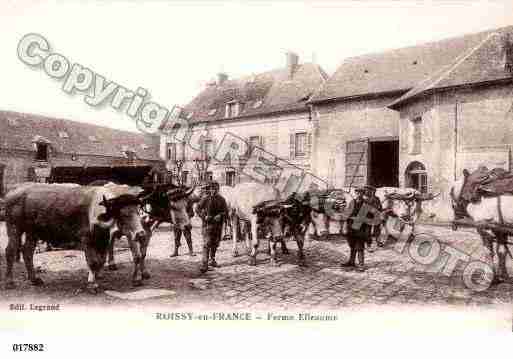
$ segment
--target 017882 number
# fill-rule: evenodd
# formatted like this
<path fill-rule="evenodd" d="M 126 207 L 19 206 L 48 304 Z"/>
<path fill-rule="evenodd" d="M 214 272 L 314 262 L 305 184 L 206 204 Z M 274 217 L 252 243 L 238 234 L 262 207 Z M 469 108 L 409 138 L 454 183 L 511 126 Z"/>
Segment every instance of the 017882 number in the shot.
<path fill-rule="evenodd" d="M 13 343 L 12 348 L 14 352 L 41 352 L 45 351 L 44 344 L 14 344 Z"/>

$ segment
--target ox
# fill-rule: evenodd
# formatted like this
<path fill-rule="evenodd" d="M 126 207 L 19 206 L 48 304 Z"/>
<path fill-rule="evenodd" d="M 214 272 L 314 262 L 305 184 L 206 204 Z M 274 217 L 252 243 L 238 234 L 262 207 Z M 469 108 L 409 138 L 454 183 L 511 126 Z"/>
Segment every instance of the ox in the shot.
<path fill-rule="evenodd" d="M 96 181 L 89 185 L 101 185 L 116 196 L 127 195 L 138 196 L 143 190 L 139 187 L 133 187 L 126 185 L 121 185 L 110 182 Z M 141 275 L 142 279 L 149 279 L 150 275 L 145 266 L 145 261 L 147 249 L 152 233 L 150 223 L 148 219 L 145 217 L 141 219 L 141 224 L 146 233 L 146 239 L 141 244 Z M 114 255 L 114 248 L 116 240 L 121 238 L 124 232 L 115 225 L 110 228 L 110 243 L 108 249 L 108 253 L 107 268 L 112 271 L 117 270 L 118 268 L 115 262 Z"/>
<path fill-rule="evenodd" d="M 243 234 L 245 238 L 249 256 L 249 265 L 256 265 L 256 255 L 259 244 L 258 225 L 260 224 L 270 229 L 273 243 L 271 245 L 271 264 L 276 266 L 275 255 L 276 241 L 281 241 L 283 238 L 283 233 L 280 218 L 275 216 L 261 216 L 266 211 L 270 210 L 278 204 L 280 199 L 279 192 L 272 186 L 253 182 L 239 183 L 236 187 L 225 186 L 221 186 L 219 191 L 220 195 L 224 197 L 227 203 L 229 211 L 228 227 L 230 227 L 233 245 L 232 250 L 233 257 L 238 255 L 237 242 Z M 260 231 L 262 234 L 266 231 Z"/>
<path fill-rule="evenodd" d="M 489 259 L 492 264 L 493 274 L 492 283 L 498 283 L 505 280 L 508 276 L 506 265 L 506 255 L 510 253 L 507 240 L 508 235 L 512 235 L 511 231 L 502 231 L 506 228 L 510 228 L 513 221 L 513 194 L 507 194 L 490 197 L 485 196 L 478 198 L 474 195 L 476 192 L 476 182 L 472 181 L 471 174 L 466 170 L 464 170 L 462 179 L 455 181 L 450 188 L 450 195 L 454 218 L 454 220 L 470 219 L 470 223 L 476 227 L 478 233 L 481 237 L 484 246 L 488 251 L 488 255 Z M 497 261 L 495 261 L 495 252 L 497 255 Z M 457 229 L 456 224 L 452 229 Z M 494 241 L 496 245 L 494 249 Z"/>
<path fill-rule="evenodd" d="M 152 230 L 156 228 L 163 222 L 168 222 L 172 225 L 175 238 L 175 252 L 171 255 L 172 257 L 178 255 L 178 249 L 182 232 L 186 239 L 189 249 L 189 254 L 193 255 L 191 230 L 192 226 L 190 219 L 193 215 L 192 204 L 199 200 L 199 196 L 193 195 L 196 187 L 191 188 L 182 186 L 178 187 L 171 184 L 160 184 L 145 188 L 139 195 L 141 199 L 144 211 L 148 214 L 149 218 L 148 224 Z"/>
<path fill-rule="evenodd" d="M 311 222 L 314 234 L 318 234 L 322 237 L 328 236 L 331 222 L 338 222 L 340 226 L 340 234 L 342 234 L 345 223 L 348 217 L 347 208 L 353 197 L 350 193 L 339 189 L 330 189 L 330 190 L 310 192 Z"/>
<path fill-rule="evenodd" d="M 306 266 L 306 264 L 303 250 L 304 246 L 304 240 L 306 232 L 312 222 L 312 210 L 310 194 L 308 192 L 303 195 L 300 195 L 296 193 L 291 194 L 287 199 L 281 202 L 278 207 L 279 211 L 277 214 L 280 218 L 282 222 L 282 226 L 285 236 L 292 236 L 296 242 L 298 247 L 298 258 L 300 266 Z M 285 244 L 282 240 L 282 250 L 286 250 Z"/>
<path fill-rule="evenodd" d="M 127 194 L 115 197 L 113 193 L 102 187 L 85 187 L 77 185 L 43 184 L 33 184 L 20 187 L 8 193 L 5 198 L 6 206 L 6 223 L 8 238 L 8 244 L 6 250 L 6 288 L 15 288 L 12 270 L 15 259 L 21 244 L 22 235 L 25 234 L 25 242 L 22 248 L 23 256 L 29 279 L 34 285 L 42 285 L 43 281 L 34 274 L 33 257 L 37 238 L 59 247 L 63 244 L 77 244 L 84 250 L 89 271 L 88 282 L 88 289 L 97 293 L 99 287 L 95 279 L 105 263 L 107 251 L 110 240 L 110 231 L 115 225 L 128 238 L 134 259 L 134 269 L 132 280 L 134 285 L 140 284 L 143 269 L 141 248 L 146 239 L 146 233 L 142 227 L 138 210 L 140 201 L 134 196 Z"/>
<path fill-rule="evenodd" d="M 399 240 L 407 225 L 411 228 L 408 240 L 412 239 L 415 234 L 415 225 L 419 217 L 422 213 L 422 202 L 434 199 L 440 194 L 435 195 L 430 193 L 421 193 L 417 190 L 413 188 L 382 187 L 377 189 L 376 195 L 380 200 L 383 206 L 382 221 L 384 225 L 383 227 L 382 236 L 386 239 L 391 236 Z"/>

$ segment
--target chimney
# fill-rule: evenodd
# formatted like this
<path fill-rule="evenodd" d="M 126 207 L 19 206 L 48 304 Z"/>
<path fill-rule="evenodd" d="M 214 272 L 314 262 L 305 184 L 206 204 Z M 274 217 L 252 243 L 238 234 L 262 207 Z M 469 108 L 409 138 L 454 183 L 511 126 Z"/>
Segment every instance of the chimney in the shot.
<path fill-rule="evenodd" d="M 217 76 L 217 85 L 220 86 L 224 84 L 224 82 L 228 80 L 228 75 L 225 73 L 218 73 Z"/>
<path fill-rule="evenodd" d="M 298 55 L 292 52 L 287 52 L 286 55 L 286 62 L 287 72 L 290 80 L 292 78 L 295 70 L 298 64 L 299 59 Z"/>
<path fill-rule="evenodd" d="M 504 43 L 505 63 L 505 70 L 509 73 L 513 75 L 513 34 L 509 33 L 511 34 L 506 34 L 504 38 Z"/>

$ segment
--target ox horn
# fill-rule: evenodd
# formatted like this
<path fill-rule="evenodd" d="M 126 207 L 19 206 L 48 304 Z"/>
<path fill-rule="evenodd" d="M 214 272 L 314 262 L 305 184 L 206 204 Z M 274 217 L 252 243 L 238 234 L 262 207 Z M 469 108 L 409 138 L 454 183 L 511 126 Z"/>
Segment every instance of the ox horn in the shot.
<path fill-rule="evenodd" d="M 170 197 L 176 196 L 181 190 L 178 188 L 177 188 L 167 191 L 167 195 Z"/>
<path fill-rule="evenodd" d="M 190 189 L 185 191 L 185 196 L 187 197 L 191 195 L 194 191 L 195 190 L 195 186 L 191 187 Z"/>
<path fill-rule="evenodd" d="M 152 196 L 153 192 L 151 192 L 148 194 L 143 196 L 139 195 L 138 196 L 138 197 L 141 202 L 145 202 L 146 201 Z"/>

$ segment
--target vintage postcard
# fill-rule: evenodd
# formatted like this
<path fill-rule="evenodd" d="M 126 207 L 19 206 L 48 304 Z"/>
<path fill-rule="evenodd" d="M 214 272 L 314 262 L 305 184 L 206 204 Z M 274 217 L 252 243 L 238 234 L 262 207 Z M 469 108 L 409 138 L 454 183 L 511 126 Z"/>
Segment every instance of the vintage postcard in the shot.
<path fill-rule="evenodd" d="M 330 346 L 345 338 L 341 355 L 380 355 L 391 334 L 452 337 L 457 334 L 494 333 L 493 339 L 513 331 L 513 3 L 503 1 L 22 1 L 4 0 L 0 5 L 0 318 L 0 352 L 13 357 L 24 351 L 55 357 L 103 355 L 213 355 L 230 347 L 230 355 L 254 355 L 265 346 L 277 355 L 330 356 Z"/>

